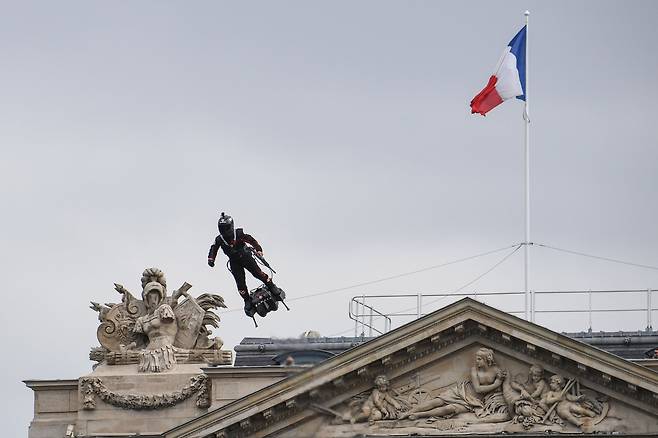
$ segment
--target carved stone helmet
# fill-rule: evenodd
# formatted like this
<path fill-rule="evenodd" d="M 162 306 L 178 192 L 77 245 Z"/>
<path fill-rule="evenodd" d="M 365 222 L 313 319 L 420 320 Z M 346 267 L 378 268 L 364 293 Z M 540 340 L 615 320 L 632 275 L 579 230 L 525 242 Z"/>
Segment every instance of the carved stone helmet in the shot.
<path fill-rule="evenodd" d="M 142 275 L 141 282 L 143 290 L 142 293 L 142 300 L 146 303 L 146 298 L 150 292 L 157 292 L 159 295 L 159 301 L 161 304 L 166 296 L 166 280 L 163 272 L 157 268 L 147 268 Z"/>
<path fill-rule="evenodd" d="M 154 292 L 158 293 L 159 297 L 158 303 L 162 303 L 164 301 L 166 294 L 165 289 L 162 284 L 156 281 L 153 281 L 146 284 L 143 289 L 142 294 L 142 299 L 146 304 L 147 298 L 149 294 Z"/>

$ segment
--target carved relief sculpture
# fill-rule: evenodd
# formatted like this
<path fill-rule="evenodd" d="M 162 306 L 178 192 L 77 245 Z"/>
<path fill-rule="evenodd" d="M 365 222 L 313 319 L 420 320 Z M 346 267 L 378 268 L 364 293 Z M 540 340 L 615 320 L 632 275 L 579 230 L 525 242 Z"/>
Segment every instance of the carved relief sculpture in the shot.
<path fill-rule="evenodd" d="M 167 393 L 155 394 L 122 394 L 114 392 L 107 388 L 100 378 L 85 378 L 81 380 L 81 390 L 83 395 L 82 406 L 84 410 L 94 410 L 96 406 L 95 396 L 97 396 L 106 403 L 115 406 L 126 409 L 143 410 L 159 409 L 176 405 L 189 398 L 196 393 L 197 397 L 196 404 L 198 408 L 207 409 L 210 405 L 207 375 L 200 374 L 191 378 L 189 384 L 179 390 Z"/>
<path fill-rule="evenodd" d="M 543 378 L 544 370 L 538 365 L 531 365 L 528 381 L 524 383 L 506 381 L 503 387 L 505 398 L 510 406 L 510 411 L 515 414 L 514 422 L 520 423 L 527 429 L 535 425 L 555 423 L 562 426 L 567 422 L 581 429 L 585 429 L 600 422 L 607 414 L 608 406 L 606 399 L 600 396 L 598 398 L 593 394 L 587 395 L 579 392 L 577 382 L 574 378 L 565 384 L 561 375 L 551 375 L 548 385 Z"/>
<path fill-rule="evenodd" d="M 541 398 L 540 405 L 546 412 L 544 419 L 548 419 L 553 410 L 561 420 L 564 420 L 580 428 L 588 423 L 585 418 L 595 418 L 597 414 L 592 408 L 598 405 L 600 412 L 600 404 L 596 404 L 589 400 L 582 394 L 571 394 L 568 392 L 576 381 L 570 380 L 565 387 L 563 378 L 557 374 L 550 377 L 550 390 Z"/>
<path fill-rule="evenodd" d="M 548 390 L 548 386 L 544 378 L 544 370 L 540 365 L 534 364 L 529 367 L 528 377 L 525 382 L 517 382 L 507 378 L 505 381 L 512 389 L 519 392 L 522 399 L 539 401 L 542 398 Z M 504 385 L 504 392 L 506 385 Z"/>
<path fill-rule="evenodd" d="M 504 380 L 503 385 L 503 394 L 505 399 L 508 404 L 509 411 L 513 414 L 513 422 L 522 424 L 525 429 L 529 428 L 534 424 L 539 424 L 543 422 L 542 416 L 546 413 L 538 407 L 538 403 L 548 390 L 548 386 L 543 378 L 544 370 L 541 366 L 534 364 L 530 367 L 527 379 L 517 378 L 516 382 L 510 377 Z"/>
<path fill-rule="evenodd" d="M 474 365 L 470 371 L 470 379 L 459 383 L 443 392 L 433 399 L 417 405 L 401 416 L 413 420 L 424 417 L 450 417 L 460 413 L 473 412 L 480 418 L 485 418 L 491 422 L 505 421 L 509 419 L 508 406 L 503 396 L 501 387 L 507 373 L 500 369 L 495 363 L 493 351 L 487 348 L 481 348 L 476 352 Z"/>
<path fill-rule="evenodd" d="M 352 414 L 350 421 L 354 423 L 368 420 L 370 424 L 383 419 L 396 419 L 404 409 L 408 409 L 409 405 L 405 401 L 401 399 L 391 390 L 388 378 L 384 374 L 376 377 L 374 383 L 375 387 L 365 401 L 361 403 L 356 403 L 356 412 Z"/>
<path fill-rule="evenodd" d="M 438 381 L 438 375 L 432 374 L 422 376 L 418 373 L 399 376 L 402 381 L 409 379 L 411 383 L 395 387 L 385 375 L 379 375 L 374 382 L 374 388 L 365 396 L 361 394 L 353 398 L 346 409 L 341 410 L 325 409 L 327 415 L 333 418 L 332 428 L 326 429 L 321 436 L 338 436 L 344 433 L 388 433 L 430 435 L 450 433 L 516 433 L 531 430 L 535 432 L 609 432 L 619 429 L 618 418 L 609 416 L 609 403 L 606 397 L 584 387 L 574 378 L 567 382 L 559 375 L 553 375 L 547 378 L 544 368 L 538 364 L 533 364 L 527 368 L 527 372 L 522 372 L 513 377 L 510 370 L 498 364 L 493 350 L 483 347 L 474 351 L 474 363 L 468 370 L 467 379 L 443 386 Z M 348 420 L 354 429 L 346 429 L 341 424 Z M 605 418 L 611 418 L 607 425 L 599 425 Z M 512 367 L 518 372 L 519 364 Z"/>

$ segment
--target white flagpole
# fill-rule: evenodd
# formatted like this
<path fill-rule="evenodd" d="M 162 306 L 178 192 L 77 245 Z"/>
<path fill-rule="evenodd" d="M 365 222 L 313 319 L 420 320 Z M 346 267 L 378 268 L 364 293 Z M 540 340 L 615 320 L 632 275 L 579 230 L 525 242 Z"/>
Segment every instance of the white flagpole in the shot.
<path fill-rule="evenodd" d="M 529 111 L 529 95 L 528 91 L 529 85 L 529 64 L 528 53 L 529 37 L 528 20 L 530 12 L 526 10 L 525 13 L 526 37 L 525 52 L 525 101 L 524 110 L 525 138 L 525 229 L 524 252 L 524 278 L 525 300 L 525 319 L 529 320 L 532 314 L 534 320 L 534 309 L 530 309 L 529 279 L 528 278 L 530 234 L 530 171 L 529 128 L 530 124 Z"/>

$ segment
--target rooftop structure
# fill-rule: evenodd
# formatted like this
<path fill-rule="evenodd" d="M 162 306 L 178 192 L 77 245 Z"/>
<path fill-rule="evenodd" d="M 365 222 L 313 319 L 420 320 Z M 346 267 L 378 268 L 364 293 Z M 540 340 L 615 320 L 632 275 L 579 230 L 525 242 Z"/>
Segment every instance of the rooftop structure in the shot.
<path fill-rule="evenodd" d="M 283 339 L 273 338 L 247 337 L 242 340 L 240 344 L 234 347 L 236 353 L 234 366 L 238 367 L 247 366 L 268 366 L 285 365 L 287 360 L 292 360 L 295 365 L 314 365 L 327 359 L 368 341 L 374 337 L 304 337 Z M 650 359 L 658 359 L 655 354 L 658 347 L 658 331 L 608 332 L 583 332 L 563 333 L 569 337 L 609 352 L 628 360 L 646 362 Z"/>

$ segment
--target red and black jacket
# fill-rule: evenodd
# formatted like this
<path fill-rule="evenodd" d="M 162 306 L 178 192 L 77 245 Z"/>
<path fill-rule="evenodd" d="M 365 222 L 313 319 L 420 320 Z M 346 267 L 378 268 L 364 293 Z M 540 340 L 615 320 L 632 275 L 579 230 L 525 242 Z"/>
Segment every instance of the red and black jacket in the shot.
<path fill-rule="evenodd" d="M 229 258 L 239 258 L 250 254 L 246 245 L 247 243 L 257 251 L 262 251 L 262 248 L 255 238 L 248 234 L 245 234 L 242 228 L 237 228 L 235 231 L 235 239 L 225 239 L 221 234 L 216 237 L 214 242 L 211 246 L 208 255 L 208 260 L 216 261 L 215 260 L 220 247 Z"/>

